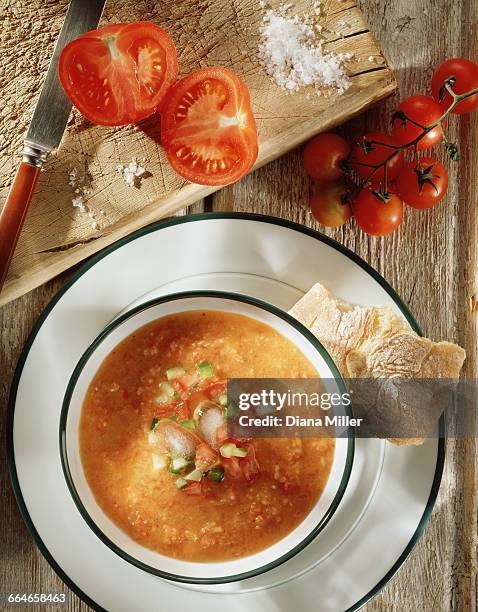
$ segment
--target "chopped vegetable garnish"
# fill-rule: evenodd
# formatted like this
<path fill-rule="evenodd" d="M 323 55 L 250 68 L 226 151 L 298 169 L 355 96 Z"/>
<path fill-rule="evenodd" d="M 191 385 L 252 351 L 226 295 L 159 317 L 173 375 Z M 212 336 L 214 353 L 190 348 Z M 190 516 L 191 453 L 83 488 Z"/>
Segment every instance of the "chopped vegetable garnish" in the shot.
<path fill-rule="evenodd" d="M 183 400 L 188 398 L 193 387 L 195 387 L 199 380 L 197 374 L 192 375 L 188 373 L 182 374 L 182 376 L 171 381 L 172 385 L 177 393 Z"/>
<path fill-rule="evenodd" d="M 198 365 L 198 369 L 199 373 L 203 379 L 212 377 L 214 374 L 213 368 L 211 364 L 207 361 L 203 362 Z"/>
<path fill-rule="evenodd" d="M 160 391 L 165 394 L 171 398 L 175 396 L 175 392 L 174 388 L 170 384 L 166 382 L 162 382 L 161 384 L 160 382 Z"/>
<path fill-rule="evenodd" d="M 228 435 L 228 429 L 226 421 L 223 425 L 216 430 L 216 447 L 220 446 L 226 441 L 229 436 Z"/>
<path fill-rule="evenodd" d="M 183 457 L 176 457 L 172 459 L 170 463 L 169 468 L 170 473 L 177 474 L 181 473 L 182 470 L 189 465 L 189 462 Z"/>
<path fill-rule="evenodd" d="M 171 400 L 175 395 L 175 390 L 168 382 L 163 382 L 159 384 L 160 392 L 156 398 L 155 397 L 155 402 L 159 404 L 165 404 L 171 401 Z"/>
<path fill-rule="evenodd" d="M 196 427 L 195 421 L 192 419 L 188 419 L 180 421 L 180 424 L 184 427 L 190 430 L 194 430 Z"/>
<path fill-rule="evenodd" d="M 216 402 L 218 397 L 223 394 L 226 394 L 227 390 L 227 384 L 224 380 L 219 382 L 216 382 L 211 384 L 204 389 L 204 393 L 209 399 Z"/>
<path fill-rule="evenodd" d="M 216 463 L 217 465 L 218 456 L 217 452 L 211 448 L 208 444 L 203 442 L 196 448 L 195 463 L 196 468 L 202 471 L 206 471 L 212 468 Z"/>
<path fill-rule="evenodd" d="M 169 382 L 164 381 L 159 384 L 160 393 L 155 401 L 168 405 L 165 410 L 171 409 L 170 414 L 162 418 L 153 418 L 148 436 L 148 442 L 166 455 L 152 454 L 153 469 L 167 468 L 170 473 L 181 477 L 176 480 L 177 489 L 187 488 L 187 493 L 201 494 L 202 489 L 201 485 L 204 475 L 214 482 L 222 482 L 227 477 L 251 480 L 258 472 L 253 449 L 240 447 L 228 438 L 227 419 L 234 418 L 240 409 L 236 403 L 228 400 L 227 389 L 227 381 L 200 382 L 215 376 L 211 363 L 204 361 L 197 366 L 197 373 L 190 374 L 181 365 L 166 369 L 166 376 Z M 201 400 L 201 396 L 211 398 Z M 191 419 L 191 410 L 195 406 Z"/>
<path fill-rule="evenodd" d="M 164 455 L 160 455 L 155 453 L 152 453 L 151 457 L 152 461 L 152 466 L 155 471 L 165 468 L 167 463 L 166 461 L 166 457 Z"/>
<path fill-rule="evenodd" d="M 203 475 L 202 471 L 198 469 L 194 469 L 194 470 L 185 476 L 185 480 L 198 482 L 202 479 Z"/>
<path fill-rule="evenodd" d="M 188 483 L 184 478 L 178 478 L 175 483 L 177 488 L 180 489 L 184 488 Z"/>
<path fill-rule="evenodd" d="M 247 457 L 247 449 L 242 448 L 238 447 L 233 443 L 226 443 L 220 447 L 220 453 L 223 457 L 227 458 L 236 457 Z"/>
<path fill-rule="evenodd" d="M 221 466 L 217 466 L 219 467 L 210 470 L 207 474 L 208 478 L 216 482 L 220 482 L 224 479 L 225 475 L 224 468 Z"/>
<path fill-rule="evenodd" d="M 186 374 L 186 370 L 182 367 L 181 366 L 177 366 L 172 368 L 171 368 L 166 371 L 166 376 L 169 381 L 174 379 L 179 378 Z"/>

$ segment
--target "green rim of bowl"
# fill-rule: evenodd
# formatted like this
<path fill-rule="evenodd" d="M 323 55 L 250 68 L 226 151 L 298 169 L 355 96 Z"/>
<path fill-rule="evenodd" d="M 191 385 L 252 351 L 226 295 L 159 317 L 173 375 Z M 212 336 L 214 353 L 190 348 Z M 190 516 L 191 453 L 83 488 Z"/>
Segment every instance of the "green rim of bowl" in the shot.
<path fill-rule="evenodd" d="M 214 300 L 245 303 L 263 311 L 266 311 L 281 319 L 296 330 L 309 342 L 325 361 L 331 372 L 332 377 L 336 380 L 341 393 L 348 392 L 345 383 L 335 363 L 321 343 L 309 330 L 293 317 L 276 307 L 258 299 L 238 293 L 219 291 L 184 291 L 155 298 L 133 308 L 110 322 L 85 351 L 75 368 L 66 389 L 60 417 L 59 436 L 61 459 L 63 471 L 68 487 L 75 503 L 84 520 L 100 540 L 114 552 L 128 562 L 147 572 L 162 578 L 177 582 L 195 584 L 221 584 L 243 580 L 254 577 L 277 567 L 297 554 L 315 539 L 328 523 L 339 505 L 347 487 L 352 469 L 355 445 L 354 431 L 352 427 L 347 427 L 347 451 L 345 465 L 337 491 L 329 506 L 317 524 L 301 542 L 276 559 L 252 570 L 227 576 L 207 577 L 198 577 L 174 574 L 153 567 L 128 554 L 111 540 L 94 522 L 84 505 L 75 487 L 68 464 L 66 430 L 70 402 L 80 375 L 91 357 L 103 342 L 111 333 L 138 314 L 162 304 L 193 299 L 210 298 Z M 345 410 L 349 417 L 353 417 L 351 409 L 348 405 Z M 220 303 L 216 310 L 221 310 Z"/>
<path fill-rule="evenodd" d="M 108 612 L 83 591 L 67 574 L 55 559 L 41 538 L 29 513 L 19 482 L 15 459 L 13 434 L 15 406 L 18 388 L 25 363 L 35 339 L 48 316 L 65 293 L 91 268 L 104 258 L 130 242 L 165 228 L 186 223 L 198 223 L 213 220 L 228 220 L 237 219 L 268 224 L 283 227 L 314 239 L 325 244 L 344 255 L 365 271 L 383 288 L 396 304 L 411 327 L 417 334 L 422 335 L 421 329 L 407 306 L 389 283 L 372 267 L 355 253 L 337 241 L 317 231 L 295 222 L 271 216 L 252 213 L 202 213 L 163 220 L 136 231 L 111 245 L 92 257 L 75 272 L 45 308 L 34 325 L 22 351 L 13 377 L 7 410 L 6 434 L 7 438 L 7 459 L 10 478 L 13 490 L 21 515 L 39 550 L 55 572 L 79 598 L 97 612 Z M 395 562 L 374 587 L 345 612 L 355 612 L 376 596 L 387 584 L 401 567 L 421 537 L 435 504 L 440 486 L 445 462 L 446 440 L 445 422 L 442 416 L 439 422 L 439 435 L 435 473 L 428 499 L 421 518 L 409 542 Z"/>

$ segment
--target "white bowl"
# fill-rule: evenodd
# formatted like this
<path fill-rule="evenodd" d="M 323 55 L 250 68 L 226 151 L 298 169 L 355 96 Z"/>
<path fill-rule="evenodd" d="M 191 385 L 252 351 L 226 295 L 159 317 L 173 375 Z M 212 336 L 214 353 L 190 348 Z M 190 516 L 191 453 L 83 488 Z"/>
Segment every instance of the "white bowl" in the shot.
<path fill-rule="evenodd" d="M 273 545 L 255 554 L 231 561 L 203 563 L 185 561 L 163 555 L 140 545 L 119 528 L 99 507 L 85 477 L 79 451 L 79 425 L 83 402 L 89 386 L 102 362 L 119 343 L 136 330 L 153 321 L 172 314 L 194 310 L 214 310 L 241 314 L 265 323 L 290 340 L 313 365 L 324 382 L 326 393 L 344 393 L 346 388 L 336 366 L 320 342 L 302 325 L 288 314 L 259 300 L 233 293 L 204 291 L 173 294 L 147 302 L 122 315 L 109 324 L 82 356 L 72 375 L 64 399 L 60 423 L 60 448 L 64 474 L 72 496 L 85 521 L 100 539 L 115 552 L 129 562 L 155 575 L 180 582 L 199 583 L 221 583 L 241 580 L 272 569 L 295 555 L 314 539 L 330 520 L 345 491 L 352 467 L 354 448 L 353 430 L 349 429 L 347 437 L 337 437 L 331 470 L 325 489 L 310 513 L 293 531 Z"/>

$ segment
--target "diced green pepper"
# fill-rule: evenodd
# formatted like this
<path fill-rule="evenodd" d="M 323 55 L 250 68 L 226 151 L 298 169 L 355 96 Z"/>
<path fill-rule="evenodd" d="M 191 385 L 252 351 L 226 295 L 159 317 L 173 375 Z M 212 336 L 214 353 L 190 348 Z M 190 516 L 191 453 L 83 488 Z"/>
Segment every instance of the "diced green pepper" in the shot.
<path fill-rule="evenodd" d="M 188 483 L 184 478 L 178 478 L 175 483 L 177 488 L 180 489 L 184 488 Z"/>
<path fill-rule="evenodd" d="M 209 378 L 213 376 L 214 374 L 213 368 L 211 364 L 210 363 L 205 361 L 201 363 L 197 366 L 198 368 L 199 373 L 203 379 Z"/>
<path fill-rule="evenodd" d="M 185 374 L 186 374 L 186 370 L 183 367 L 179 366 L 175 366 L 177 367 L 169 368 L 166 372 L 166 376 L 169 382 L 170 381 L 179 378 Z"/>
<path fill-rule="evenodd" d="M 157 426 L 159 422 L 159 419 L 157 418 L 153 418 L 151 424 L 150 429 L 151 431 L 155 431 Z"/>
<path fill-rule="evenodd" d="M 195 421 L 192 419 L 186 419 L 188 420 L 184 420 L 180 421 L 180 424 L 184 427 L 189 430 L 193 430 L 196 428 Z"/>
<path fill-rule="evenodd" d="M 225 475 L 224 468 L 221 467 L 223 466 L 217 466 L 219 467 L 209 470 L 207 475 L 209 479 L 210 479 L 216 482 L 220 482 L 224 479 Z"/>
<path fill-rule="evenodd" d="M 226 458 L 239 457 L 243 458 L 243 457 L 247 456 L 247 450 L 243 448 L 238 447 L 233 443 L 228 443 L 221 446 L 219 450 L 221 455 Z"/>

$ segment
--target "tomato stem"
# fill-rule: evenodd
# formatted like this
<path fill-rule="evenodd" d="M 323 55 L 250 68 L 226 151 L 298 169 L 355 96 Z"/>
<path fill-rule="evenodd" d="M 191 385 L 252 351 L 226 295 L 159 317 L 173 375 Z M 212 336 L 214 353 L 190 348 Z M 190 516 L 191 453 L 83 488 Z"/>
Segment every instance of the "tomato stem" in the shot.
<path fill-rule="evenodd" d="M 446 79 L 442 87 L 444 91 L 448 92 L 451 96 L 453 100 L 451 105 L 443 113 L 440 118 L 430 125 L 425 126 L 413 120 L 407 114 L 399 110 L 399 114 L 395 113 L 394 117 L 407 121 L 421 129 L 421 133 L 415 138 L 409 142 L 399 146 L 397 145 L 387 144 L 377 141 L 369 141 L 369 145 L 378 144 L 393 149 L 393 151 L 388 157 L 378 164 L 370 164 L 362 163 L 359 165 L 372 168 L 370 173 L 366 177 L 354 191 L 358 192 L 369 183 L 376 172 L 382 168 L 384 169 L 384 179 L 383 192 L 388 193 L 387 178 L 387 166 L 390 161 L 402 152 L 413 146 L 415 158 L 419 161 L 418 150 L 418 143 L 432 130 L 442 123 L 445 119 L 461 101 L 467 98 L 478 94 L 478 87 L 462 94 L 456 94 L 452 88 L 454 83 L 453 79 Z M 456 147 L 453 149 L 453 143 L 446 142 L 447 149 L 451 158 L 457 158 L 458 154 Z M 352 199 L 356 193 L 352 193 Z"/>

